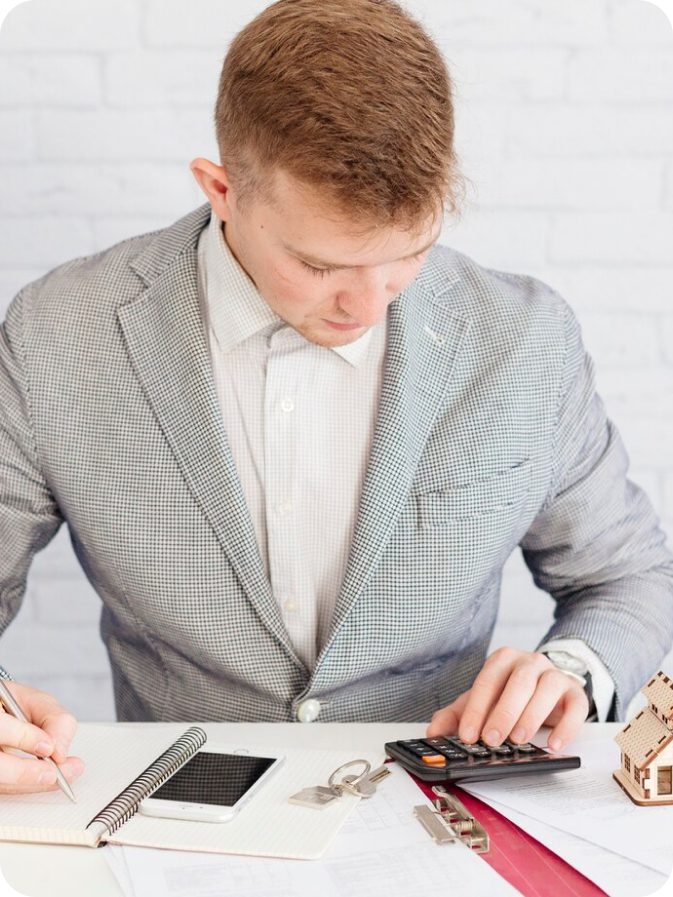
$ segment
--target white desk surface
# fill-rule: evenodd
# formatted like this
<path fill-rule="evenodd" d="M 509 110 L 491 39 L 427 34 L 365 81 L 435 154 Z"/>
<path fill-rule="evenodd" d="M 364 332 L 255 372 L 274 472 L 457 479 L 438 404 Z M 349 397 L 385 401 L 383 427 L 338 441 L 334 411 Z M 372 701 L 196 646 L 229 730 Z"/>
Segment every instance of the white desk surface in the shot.
<path fill-rule="evenodd" d="M 21 894 L 30 897 L 99 897 L 124 897 L 102 854 L 105 847 L 96 849 L 80 847 L 3 843 L 0 847 L 0 868 L 7 883 Z M 289 723 L 271 724 L 266 723 L 248 724 L 221 723 L 217 726 L 218 738 L 230 743 L 265 742 L 270 748 L 307 747 L 352 750 L 355 756 L 360 751 L 382 749 L 384 742 L 421 736 L 425 731 L 426 723 L 316 724 Z M 584 725 L 580 740 L 615 735 L 622 725 L 618 723 L 593 723 Z M 162 724 L 123 723 L 118 725 L 133 727 L 152 725 L 159 728 Z M 533 740 L 541 744 L 545 742 L 538 737 Z"/>

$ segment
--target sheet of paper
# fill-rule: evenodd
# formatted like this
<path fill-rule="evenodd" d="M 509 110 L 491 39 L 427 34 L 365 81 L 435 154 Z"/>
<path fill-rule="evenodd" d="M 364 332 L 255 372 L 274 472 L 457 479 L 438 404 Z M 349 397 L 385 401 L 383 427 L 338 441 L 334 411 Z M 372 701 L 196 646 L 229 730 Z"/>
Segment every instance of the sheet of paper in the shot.
<path fill-rule="evenodd" d="M 393 766 L 393 772 L 381 785 L 373 798 L 358 805 L 324 857 L 318 860 L 303 861 L 173 852 L 122 847 L 133 891 L 125 890 L 127 897 L 156 897 L 157 892 L 166 897 L 220 897 L 227 892 L 242 897 L 351 897 L 389 897 L 441 890 L 445 894 L 459 889 L 473 897 L 515 897 L 518 893 L 475 853 L 460 843 L 437 846 L 414 817 L 413 806 L 428 801 L 403 770 Z M 120 868 L 115 861 L 110 861 L 113 872 Z"/>
<path fill-rule="evenodd" d="M 673 864 L 673 807 L 639 807 L 632 803 L 612 778 L 612 772 L 619 767 L 619 749 L 612 739 L 584 743 L 578 746 L 583 765 L 581 769 L 482 782 L 460 784 L 466 791 L 486 800 L 494 800 L 506 807 L 586 840 L 668 876 Z"/>
<path fill-rule="evenodd" d="M 654 893 L 667 882 L 667 876 L 590 842 L 515 811 L 493 800 L 481 798 L 487 803 L 538 841 L 543 844 L 596 884 L 611 897 L 643 897 Z"/>
<path fill-rule="evenodd" d="M 124 850 L 122 846 L 108 844 L 103 847 L 103 855 L 115 877 L 125 897 L 135 897 L 135 891 L 129 870 L 126 862 Z"/>

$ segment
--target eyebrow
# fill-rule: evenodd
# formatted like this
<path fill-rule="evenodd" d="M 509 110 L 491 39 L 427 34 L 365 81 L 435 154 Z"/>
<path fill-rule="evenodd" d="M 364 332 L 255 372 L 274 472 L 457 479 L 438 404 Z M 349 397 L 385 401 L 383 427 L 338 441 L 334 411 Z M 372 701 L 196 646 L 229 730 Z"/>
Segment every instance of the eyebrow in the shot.
<path fill-rule="evenodd" d="M 360 267 L 360 265 L 352 265 L 338 264 L 330 262 L 314 257 L 283 243 L 284 248 L 297 257 L 309 263 L 314 265 L 332 269 L 350 269 Z M 438 239 L 441 233 L 441 228 L 437 234 L 426 246 L 419 250 L 411 253 L 396 260 L 397 261 L 405 260 L 419 255 L 431 248 Z"/>

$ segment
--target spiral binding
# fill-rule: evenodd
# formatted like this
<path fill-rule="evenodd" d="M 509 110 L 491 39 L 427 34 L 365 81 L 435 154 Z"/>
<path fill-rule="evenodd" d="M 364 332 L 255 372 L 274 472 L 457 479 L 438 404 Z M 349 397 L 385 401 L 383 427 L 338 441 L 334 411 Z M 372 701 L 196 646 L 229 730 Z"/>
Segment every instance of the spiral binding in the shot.
<path fill-rule="evenodd" d="M 111 834 L 127 821 L 138 809 L 140 802 L 155 790 L 189 760 L 206 741 L 207 735 L 200 727 L 190 727 L 179 739 L 139 775 L 126 789 L 117 796 L 87 824 L 86 829 L 97 824 L 105 828 L 100 834 Z"/>

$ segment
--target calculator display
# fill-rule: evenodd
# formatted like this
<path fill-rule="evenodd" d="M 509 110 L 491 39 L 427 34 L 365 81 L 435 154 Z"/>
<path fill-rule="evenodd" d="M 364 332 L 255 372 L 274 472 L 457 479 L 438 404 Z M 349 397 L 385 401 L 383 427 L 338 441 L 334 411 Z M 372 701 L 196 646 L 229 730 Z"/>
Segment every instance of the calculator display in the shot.
<path fill-rule="evenodd" d="M 151 795 L 152 798 L 186 803 L 205 804 L 232 807 L 253 786 L 275 761 L 274 759 L 244 755 L 199 751 L 182 767 Z"/>

